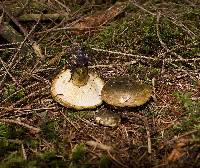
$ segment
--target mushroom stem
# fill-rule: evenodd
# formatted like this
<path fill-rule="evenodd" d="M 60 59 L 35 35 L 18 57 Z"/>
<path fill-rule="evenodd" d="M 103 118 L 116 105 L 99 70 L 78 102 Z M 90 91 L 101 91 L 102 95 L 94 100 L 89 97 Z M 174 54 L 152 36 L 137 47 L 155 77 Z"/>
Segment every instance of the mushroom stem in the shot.
<path fill-rule="evenodd" d="M 71 79 L 73 84 L 80 87 L 81 86 L 83 86 L 87 84 L 89 77 L 88 72 L 88 68 L 86 67 L 78 67 L 74 69 L 72 73 Z"/>

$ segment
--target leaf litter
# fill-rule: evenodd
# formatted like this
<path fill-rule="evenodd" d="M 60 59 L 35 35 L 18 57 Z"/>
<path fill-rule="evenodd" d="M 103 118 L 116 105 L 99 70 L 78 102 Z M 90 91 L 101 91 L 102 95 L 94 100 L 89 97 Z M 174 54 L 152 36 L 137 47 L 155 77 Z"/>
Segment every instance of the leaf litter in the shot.
<path fill-rule="evenodd" d="M 31 165 L 38 166 L 52 166 L 57 167 L 86 165 L 92 167 L 97 167 L 103 164 L 102 158 L 106 158 L 109 167 L 157 167 L 161 166 L 182 167 L 188 166 L 193 167 L 199 167 L 199 118 L 199 52 L 198 48 L 199 30 L 195 22 L 198 22 L 198 2 L 194 0 L 180 3 L 171 0 L 169 3 L 153 1 L 132 2 L 128 1 L 112 4 L 112 2 L 104 3 L 99 6 L 85 2 L 82 6 L 71 4 L 63 0 L 53 2 L 49 1 L 45 3 L 36 1 L 29 1 L 22 3 L 13 0 L 13 3 L 6 1 L 0 6 L 7 9 L 11 16 L 3 14 L 1 21 L 10 23 L 12 15 L 16 20 L 22 16 L 29 14 L 55 13 L 59 10 L 70 13 L 67 18 L 63 18 L 32 21 L 22 21 L 11 24 L 17 33 L 21 34 L 26 40 L 30 36 L 41 48 L 35 52 L 31 50 L 24 54 L 23 49 L 19 44 L 23 43 L 30 48 L 33 44 L 29 40 L 15 41 L 3 38 L 0 45 L 1 52 L 0 77 L 0 93 L 4 96 L 0 98 L 1 103 L 0 110 L 1 122 L 0 127 L 1 163 L 8 167 L 12 165 L 19 165 L 26 167 Z M 84 45 L 90 57 L 91 71 L 96 71 L 106 81 L 115 76 L 130 76 L 151 84 L 153 79 L 156 100 L 152 99 L 146 106 L 135 108 L 117 109 L 104 104 L 96 109 L 104 108 L 122 116 L 122 123 L 116 128 L 108 128 L 95 124 L 94 117 L 97 111 L 75 111 L 71 109 L 67 109 L 54 102 L 50 94 L 50 85 L 52 80 L 70 61 L 70 54 L 67 50 L 77 44 Z M 53 59 L 60 55 L 55 64 L 47 64 Z M 27 31 L 28 35 L 21 32 L 20 25 Z M 195 17 L 197 21 L 191 20 L 189 16 Z M 15 66 L 9 66 L 12 59 Z M 184 13 L 176 12 L 185 8 Z M 121 13 L 125 13 L 120 18 L 116 17 Z M 104 150 L 112 147 L 113 151 Z M 160 10 L 160 16 L 155 12 Z M 40 56 L 44 56 L 41 61 Z M 18 7 L 24 4 L 22 8 Z M 21 9 L 21 11 L 12 9 Z M 94 29 L 99 31 L 91 31 Z M 18 55 L 15 57 L 16 51 Z"/>

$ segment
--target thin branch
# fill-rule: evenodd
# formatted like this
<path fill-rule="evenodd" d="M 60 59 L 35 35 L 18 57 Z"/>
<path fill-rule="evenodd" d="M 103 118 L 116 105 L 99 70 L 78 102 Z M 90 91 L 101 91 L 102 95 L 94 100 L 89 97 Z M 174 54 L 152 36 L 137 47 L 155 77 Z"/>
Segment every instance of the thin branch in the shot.
<path fill-rule="evenodd" d="M 43 92 L 49 88 L 49 86 L 46 86 L 46 87 L 39 89 L 33 92 L 19 100 L 9 107 L 10 108 L 14 107 L 19 104 L 23 102 L 24 101 L 37 96 L 40 95 L 42 95 Z"/>
<path fill-rule="evenodd" d="M 157 16 L 156 28 L 157 30 L 157 36 L 161 45 L 167 52 L 172 54 L 179 58 L 181 61 L 183 58 L 181 56 L 174 52 L 170 50 L 167 46 L 163 41 L 160 35 L 159 25 L 160 17 L 161 16 L 160 11 Z"/>
<path fill-rule="evenodd" d="M 141 119 L 143 121 L 146 131 L 147 139 L 147 143 L 148 153 L 151 154 L 152 148 L 151 138 L 149 126 L 147 118 L 141 115 L 134 113 L 134 115 Z"/>
<path fill-rule="evenodd" d="M 17 94 L 18 93 L 22 91 L 27 90 L 32 87 L 36 87 L 39 83 L 40 82 L 35 82 L 37 83 L 34 83 L 30 85 L 29 84 L 26 88 L 20 87 L 22 88 L 18 90 L 11 94 L 3 100 L 0 102 L 0 105 L 1 105 L 5 102 L 10 98 Z M 1 108 L 2 107 L 0 107 L 0 108 Z"/>
<path fill-rule="evenodd" d="M 39 19 L 37 23 L 36 23 L 25 37 L 23 41 L 20 45 L 17 52 L 14 56 L 9 65 L 10 68 L 12 66 L 13 69 L 19 61 L 14 64 L 14 62 L 22 47 L 26 41 L 30 36 L 35 29 L 38 24 L 39 24 Z M 36 42 L 31 40 L 32 41 L 31 44 L 32 42 L 32 47 L 34 50 L 36 55 L 42 60 L 44 59 L 44 55 L 43 57 L 42 52 L 40 48 L 37 44 Z"/>
<path fill-rule="evenodd" d="M 8 10 L 7 10 L 3 4 L 0 4 L 0 8 L 4 10 L 5 10 L 5 12 L 12 21 L 19 27 L 20 31 L 24 34 L 25 38 L 23 42 L 26 42 L 24 41 L 28 40 L 32 43 L 32 47 L 36 55 L 40 58 L 41 58 L 42 62 L 44 59 L 44 55 L 43 57 L 42 52 L 38 52 L 41 51 L 40 46 L 31 38 L 30 34 L 34 31 L 36 26 L 39 24 L 41 17 L 37 20 L 37 22 L 33 27 L 29 33 L 27 33 L 27 31 L 14 16 L 12 16 Z M 18 51 L 15 57 L 16 57 L 19 52 L 20 51 Z M 36 47 L 37 44 L 37 48 Z"/>
<path fill-rule="evenodd" d="M 23 108 L 12 108 L 12 109 L 8 107 L 0 107 L 0 109 L 2 109 L 10 112 L 11 111 L 22 111 L 29 112 L 34 111 L 49 110 L 54 110 L 58 108 L 54 107 L 47 107 L 33 108 L 21 107 Z"/>
<path fill-rule="evenodd" d="M 192 130 L 183 134 L 179 136 L 175 136 L 175 137 L 168 141 L 159 148 L 161 149 L 165 147 L 163 146 L 169 145 L 173 143 L 175 142 L 173 141 L 177 141 L 177 140 L 182 138 L 186 136 L 188 136 L 197 132 L 199 132 L 199 130 L 197 129 L 193 129 L 195 130 Z"/>
<path fill-rule="evenodd" d="M 61 111 L 59 112 L 62 114 L 66 121 L 68 121 L 78 132 L 79 130 L 70 120 L 62 111 Z"/>
<path fill-rule="evenodd" d="M 25 160 L 27 160 L 27 154 L 25 149 L 23 143 L 21 145 L 23 158 Z"/>
<path fill-rule="evenodd" d="M 19 84 L 16 79 L 15 79 L 9 71 L 6 66 L 6 64 L 0 57 L 0 62 L 1 62 L 6 72 L 11 78 L 15 84 L 16 85 L 18 86 Z M 0 82 L 0 87 L 5 79 L 5 74 L 3 78 Z"/>
<path fill-rule="evenodd" d="M 154 16 L 156 16 L 156 14 L 151 12 L 148 10 L 144 8 L 136 3 L 132 2 L 135 6 L 139 8 L 145 12 L 150 14 Z"/>
<path fill-rule="evenodd" d="M 1 124 L 2 123 L 11 124 L 15 124 L 26 128 L 30 130 L 35 133 L 37 133 L 41 132 L 41 129 L 36 127 L 34 127 L 29 125 L 16 120 L 8 119 L 0 119 Z"/>
<path fill-rule="evenodd" d="M 197 37 L 197 35 L 193 32 L 186 26 L 182 23 L 177 23 L 177 22 L 174 18 L 170 17 L 167 17 L 173 21 L 172 23 L 173 23 L 178 26 L 183 28 L 183 30 L 187 32 L 189 35 L 194 35 L 192 36 Z M 151 15 L 155 17 L 156 16 L 158 15 L 148 10 L 141 6 L 136 3 L 132 2 L 135 6 L 139 8 L 145 12 L 150 14 Z"/>
<path fill-rule="evenodd" d="M 57 13 L 53 13 L 55 14 L 27 14 L 19 16 L 18 19 L 20 21 L 35 21 L 40 19 L 41 21 L 50 20 L 65 19 L 66 19 L 70 16 L 69 15 L 68 13 L 59 13 L 61 14 Z"/>
<path fill-rule="evenodd" d="M 65 5 L 59 1 L 57 0 L 54 1 L 59 4 L 61 6 L 68 12 L 72 11 Z"/>
<path fill-rule="evenodd" d="M 109 150 L 108 153 L 108 154 L 113 161 L 115 161 L 119 166 L 120 164 L 120 167 L 128 168 L 129 167 L 125 165 L 119 161 L 113 156 L 111 154 Z"/>
<path fill-rule="evenodd" d="M 164 61 L 169 63 L 173 62 L 177 62 L 182 61 L 180 62 L 195 61 L 199 61 L 200 59 L 200 57 L 196 58 L 182 59 L 178 59 L 168 58 L 164 59 L 163 57 L 163 59 L 159 58 L 155 58 L 148 56 L 138 55 L 127 53 L 120 52 L 116 51 L 107 50 L 96 48 L 91 48 L 92 50 L 101 52 L 105 52 L 107 53 L 120 55 L 134 57 L 138 59 L 145 59 L 157 61 Z"/>
<path fill-rule="evenodd" d="M 112 68 L 116 66 L 121 66 L 122 64 L 116 64 L 102 65 L 99 64 L 97 65 L 88 66 L 88 68 L 92 68 L 90 69 L 97 68 Z M 132 61 L 131 61 L 123 63 L 124 64 L 122 65 L 129 66 L 133 64 L 137 63 L 138 62 L 134 60 Z"/>

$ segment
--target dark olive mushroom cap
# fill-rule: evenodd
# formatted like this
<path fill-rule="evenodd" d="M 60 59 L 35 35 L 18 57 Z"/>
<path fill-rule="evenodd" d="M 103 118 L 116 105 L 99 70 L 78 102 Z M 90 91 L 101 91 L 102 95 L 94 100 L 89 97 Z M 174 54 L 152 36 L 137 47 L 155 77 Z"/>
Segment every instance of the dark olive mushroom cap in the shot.
<path fill-rule="evenodd" d="M 143 84 L 130 78 L 126 77 L 117 77 L 119 78 L 112 79 L 107 82 L 104 86 L 101 92 L 102 98 L 105 102 L 111 105 L 119 107 L 134 107 L 142 105 L 146 103 L 150 98 L 152 94 L 152 90 L 151 86 L 147 85 L 148 84 Z"/>

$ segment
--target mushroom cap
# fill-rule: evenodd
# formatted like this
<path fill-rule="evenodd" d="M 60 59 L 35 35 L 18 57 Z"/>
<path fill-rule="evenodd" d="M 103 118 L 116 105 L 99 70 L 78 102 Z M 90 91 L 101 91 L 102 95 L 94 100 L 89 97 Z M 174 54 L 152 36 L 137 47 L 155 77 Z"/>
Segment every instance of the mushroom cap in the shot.
<path fill-rule="evenodd" d="M 143 84 L 127 77 L 117 77 L 119 78 L 112 79 L 107 82 L 104 86 L 101 93 L 102 97 L 103 100 L 107 103 L 114 106 L 121 107 L 134 107 L 142 105 L 146 103 L 150 98 L 152 94 L 152 89 L 149 85 L 145 84 Z"/>
<path fill-rule="evenodd" d="M 66 107 L 73 108 L 80 110 L 88 108 L 90 109 L 96 107 L 102 103 L 101 93 L 102 87 L 103 89 L 104 84 L 103 80 L 99 78 L 96 74 L 92 73 L 88 73 L 89 77 L 87 84 L 83 86 L 77 86 L 72 83 L 71 76 L 72 75 L 70 70 L 68 69 L 62 72 L 53 80 L 51 88 L 51 93 L 53 97 L 57 102 Z"/>
<path fill-rule="evenodd" d="M 116 113 L 105 110 L 103 111 L 101 110 L 96 114 L 95 119 L 96 123 L 97 123 L 104 126 L 115 127 L 119 125 L 121 121 L 121 119 L 120 115 L 119 115 Z"/>

